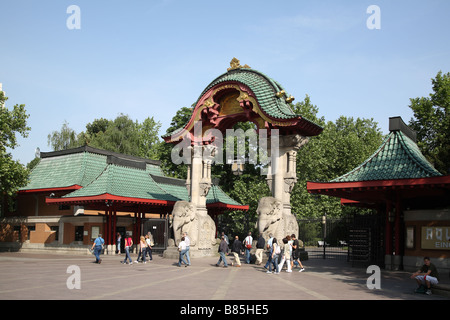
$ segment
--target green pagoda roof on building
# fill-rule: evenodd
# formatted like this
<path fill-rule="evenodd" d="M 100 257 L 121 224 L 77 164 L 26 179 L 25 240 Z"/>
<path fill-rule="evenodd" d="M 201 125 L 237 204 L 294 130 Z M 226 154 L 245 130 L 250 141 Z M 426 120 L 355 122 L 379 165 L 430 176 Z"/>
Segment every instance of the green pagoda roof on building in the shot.
<path fill-rule="evenodd" d="M 331 180 L 331 182 L 344 182 L 359 181 L 380 180 L 403 179 L 412 179 L 439 176 L 443 175 L 435 169 L 422 154 L 417 145 L 407 134 L 398 128 L 393 129 L 391 124 L 391 130 L 378 149 L 365 161 L 359 166 L 338 178 Z M 391 118 L 391 121 L 397 121 L 398 118 Z"/>
<path fill-rule="evenodd" d="M 189 199 L 184 180 L 165 177 L 157 161 L 129 156 L 85 146 L 80 148 L 41 154 L 41 160 L 32 171 L 28 185 L 20 189 L 18 193 L 46 192 L 50 193 L 58 191 L 69 192 L 58 198 L 54 197 L 47 198 L 47 204 L 76 204 L 81 205 L 94 202 L 103 202 L 109 200 L 131 203 L 145 204 L 159 206 L 172 206 L 176 201 Z M 244 206 L 238 203 L 225 194 L 218 186 L 212 186 L 207 198 L 209 206 L 234 210 L 247 210 L 249 206 Z"/>
<path fill-rule="evenodd" d="M 307 182 L 307 190 L 311 193 L 340 197 L 342 203 L 352 204 L 351 200 L 357 203 L 373 204 L 385 201 L 394 197 L 401 199 L 408 199 L 410 205 L 416 204 L 425 199 L 440 202 L 450 190 L 450 176 L 444 176 L 429 163 L 419 149 L 415 141 L 416 133 L 406 126 L 400 117 L 393 117 L 389 119 L 390 132 L 376 151 L 363 163 L 349 172 L 328 182 Z"/>

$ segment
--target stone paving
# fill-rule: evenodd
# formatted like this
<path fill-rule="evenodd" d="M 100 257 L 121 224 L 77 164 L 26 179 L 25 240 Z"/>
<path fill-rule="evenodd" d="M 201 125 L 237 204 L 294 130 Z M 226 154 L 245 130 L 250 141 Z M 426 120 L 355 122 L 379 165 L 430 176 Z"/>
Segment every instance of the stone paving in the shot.
<path fill-rule="evenodd" d="M 146 263 L 122 264 L 123 256 L 102 256 L 102 264 L 94 264 L 95 256 L 58 255 L 22 253 L 4 253 L 0 254 L 0 300 L 168 300 L 188 301 L 197 300 L 336 300 L 449 300 L 449 298 L 437 295 L 414 294 L 415 282 L 409 278 L 410 272 L 381 270 L 381 289 L 367 289 L 367 280 L 370 275 L 365 268 L 356 268 L 344 261 L 315 259 L 303 262 L 306 270 L 300 273 L 296 268 L 291 274 L 283 271 L 279 274 L 267 274 L 262 266 L 244 264 L 239 268 L 230 266 L 226 268 L 214 266 L 218 258 L 200 258 L 192 260 L 192 265 L 188 267 L 178 267 L 176 260 L 163 258 L 159 255 L 154 255 L 153 260 Z M 72 288 L 76 283 L 80 283 L 80 288 Z M 231 263 L 234 259 L 230 256 L 227 260 Z M 79 282 L 73 280 L 79 274 Z M 134 260 L 137 255 L 131 255 Z"/>

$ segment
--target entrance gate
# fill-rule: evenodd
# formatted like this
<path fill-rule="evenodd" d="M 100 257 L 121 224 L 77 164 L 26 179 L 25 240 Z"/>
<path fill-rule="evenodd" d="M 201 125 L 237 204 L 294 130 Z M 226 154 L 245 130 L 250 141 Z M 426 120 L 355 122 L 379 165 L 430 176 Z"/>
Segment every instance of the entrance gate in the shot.
<path fill-rule="evenodd" d="M 348 232 L 351 219 L 347 218 L 337 219 L 331 219 L 326 217 L 326 215 L 319 219 L 304 219 L 298 220 L 299 224 L 299 238 L 303 243 L 304 249 L 308 254 L 308 259 L 329 259 L 348 260 L 349 250 L 348 240 L 349 240 Z"/>
<path fill-rule="evenodd" d="M 384 244 L 383 217 L 378 214 L 371 215 L 355 215 L 337 219 L 335 218 L 330 219 L 325 215 L 320 219 L 299 219 L 299 238 L 302 242 L 309 259 L 333 259 L 351 262 L 353 266 L 362 265 L 362 266 L 374 264 L 384 268 Z"/>

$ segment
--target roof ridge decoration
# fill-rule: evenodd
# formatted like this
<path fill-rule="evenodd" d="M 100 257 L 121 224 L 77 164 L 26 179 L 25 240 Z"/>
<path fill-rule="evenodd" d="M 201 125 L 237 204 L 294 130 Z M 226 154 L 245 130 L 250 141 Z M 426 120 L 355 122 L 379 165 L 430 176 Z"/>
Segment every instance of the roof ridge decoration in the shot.
<path fill-rule="evenodd" d="M 236 58 L 235 57 L 231 60 L 230 65 L 230 67 L 226 70 L 228 71 L 236 69 L 244 68 L 251 69 L 249 68 L 251 67 L 246 64 L 243 66 L 240 65 L 240 61 Z"/>

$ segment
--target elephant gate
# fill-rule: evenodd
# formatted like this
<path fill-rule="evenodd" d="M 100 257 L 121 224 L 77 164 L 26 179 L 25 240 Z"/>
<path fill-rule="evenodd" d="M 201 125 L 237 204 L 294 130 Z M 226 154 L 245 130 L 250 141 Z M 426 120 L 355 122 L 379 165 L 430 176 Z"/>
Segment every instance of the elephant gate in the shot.
<path fill-rule="evenodd" d="M 177 202 L 172 213 L 175 242 L 177 244 L 183 232 L 187 232 L 191 241 L 190 248 L 191 257 L 213 255 L 217 253 L 215 235 L 215 224 L 207 210 L 207 197 L 212 185 L 211 174 L 211 164 L 235 161 L 238 165 L 248 161 L 256 165 L 256 158 L 261 161 L 262 172 L 266 177 L 272 196 L 260 200 L 258 208 L 258 228 L 267 240 L 270 233 L 280 240 L 288 234 L 298 234 L 298 225 L 290 207 L 290 194 L 297 180 L 296 173 L 296 159 L 299 149 L 308 141 L 308 137 L 322 133 L 322 128 L 301 116 L 294 113 L 290 105 L 294 99 L 280 84 L 258 71 L 251 69 L 248 65 L 241 66 L 238 60 L 234 58 L 226 72 L 215 79 L 205 88 L 196 102 L 189 121 L 184 127 L 164 136 L 164 141 L 175 145 L 172 151 L 172 160 L 175 164 L 188 165 L 188 173 L 186 184 L 190 200 Z M 249 121 L 254 123 L 257 129 L 239 133 L 232 129 L 234 124 Z M 256 148 L 251 148 L 247 159 L 239 150 L 244 143 L 239 142 L 246 137 Z M 235 146 L 228 144 L 235 139 L 227 139 L 225 156 L 223 150 L 223 138 L 231 136 L 238 138 L 238 154 L 234 155 Z"/>

